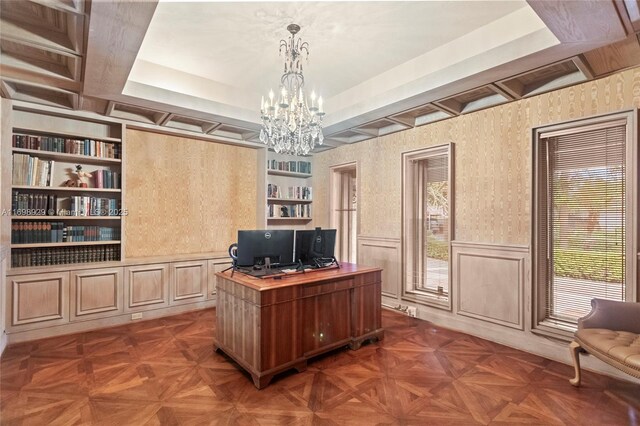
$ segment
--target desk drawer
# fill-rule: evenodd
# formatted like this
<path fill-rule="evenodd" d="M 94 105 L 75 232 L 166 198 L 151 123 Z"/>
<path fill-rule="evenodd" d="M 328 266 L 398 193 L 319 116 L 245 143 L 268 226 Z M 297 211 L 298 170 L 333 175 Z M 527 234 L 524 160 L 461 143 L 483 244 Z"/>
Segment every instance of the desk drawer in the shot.
<path fill-rule="evenodd" d="M 374 283 L 381 282 L 381 271 L 374 271 L 376 272 L 371 272 L 355 276 L 354 281 L 355 286 L 359 286 Z"/>
<path fill-rule="evenodd" d="M 354 279 L 346 279 L 344 280 L 329 282 L 325 282 L 308 284 L 303 287 L 301 296 L 304 297 L 316 296 L 318 295 L 331 293 L 348 289 L 354 286 Z"/>

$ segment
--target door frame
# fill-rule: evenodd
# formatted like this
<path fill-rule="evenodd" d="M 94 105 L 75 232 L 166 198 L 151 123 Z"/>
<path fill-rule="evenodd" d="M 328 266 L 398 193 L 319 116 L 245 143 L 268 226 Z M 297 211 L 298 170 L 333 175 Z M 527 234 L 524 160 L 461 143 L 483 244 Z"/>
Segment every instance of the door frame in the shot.
<path fill-rule="evenodd" d="M 341 191 L 336 187 L 341 181 L 341 174 L 346 171 L 355 170 L 356 176 L 356 191 L 357 197 L 356 212 L 356 239 L 353 243 L 356 251 L 356 257 L 353 262 L 357 261 L 358 242 L 360 231 L 361 190 L 360 165 L 357 160 L 333 165 L 329 167 L 330 171 L 329 202 L 329 218 L 330 228 L 334 229 L 338 229 L 338 233 L 340 232 L 335 214 L 335 210 L 340 203 L 340 198 Z M 342 247 L 339 246 L 339 253 L 341 259 L 342 257 Z M 337 237 L 337 242 L 341 241 Z"/>

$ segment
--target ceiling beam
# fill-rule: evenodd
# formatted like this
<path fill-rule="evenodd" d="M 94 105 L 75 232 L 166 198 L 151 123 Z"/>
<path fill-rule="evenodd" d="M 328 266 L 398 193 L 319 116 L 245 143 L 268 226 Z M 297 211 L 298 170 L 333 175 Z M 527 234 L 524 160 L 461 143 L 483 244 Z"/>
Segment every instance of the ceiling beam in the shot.
<path fill-rule="evenodd" d="M 410 120 L 402 118 L 395 116 L 387 116 L 386 119 L 395 123 L 403 125 L 408 126 L 411 128 L 415 127 L 416 120 L 414 116 L 414 118 Z"/>
<path fill-rule="evenodd" d="M 110 116 L 111 116 L 113 111 L 115 107 L 115 102 L 113 101 L 109 101 L 106 108 L 105 115 Z"/>
<path fill-rule="evenodd" d="M 91 18 L 89 28 L 85 69 L 84 93 L 92 96 L 109 98 L 115 94 L 120 95 L 124 87 L 158 3 L 158 0 L 148 0 L 144 1 L 94 1 L 91 5 Z"/>
<path fill-rule="evenodd" d="M 209 134 L 216 130 L 217 128 L 221 126 L 222 123 L 210 123 L 210 126 L 203 126 L 203 132 L 207 134 Z"/>
<path fill-rule="evenodd" d="M 623 39 L 627 36 L 624 23 L 618 12 L 615 2 L 610 0 L 550 1 L 528 0 L 528 3 L 545 24 L 562 43 L 572 43 L 602 41 L 612 42 Z"/>
<path fill-rule="evenodd" d="M 175 116 L 175 114 L 169 113 L 166 113 L 162 114 L 157 114 L 157 119 L 156 117 L 155 122 L 157 125 L 164 126 Z"/>

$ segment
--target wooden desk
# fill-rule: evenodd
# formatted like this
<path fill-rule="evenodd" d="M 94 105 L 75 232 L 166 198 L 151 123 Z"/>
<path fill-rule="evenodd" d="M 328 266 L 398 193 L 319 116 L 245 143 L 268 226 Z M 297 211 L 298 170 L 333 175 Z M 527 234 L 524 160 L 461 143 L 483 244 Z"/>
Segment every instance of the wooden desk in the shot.
<path fill-rule="evenodd" d="M 260 279 L 236 272 L 231 278 L 231 271 L 216 274 L 218 278 L 217 292 L 218 296 L 216 313 L 217 321 L 214 349 L 223 351 L 251 374 L 256 387 L 260 389 L 268 385 L 274 375 L 292 368 L 304 372 L 309 358 L 341 346 L 349 345 L 353 350 L 358 349 L 364 340 L 384 338 L 381 323 L 381 269 L 343 263 L 340 269 L 321 270 L 286 276 L 279 280 L 274 278 Z"/>

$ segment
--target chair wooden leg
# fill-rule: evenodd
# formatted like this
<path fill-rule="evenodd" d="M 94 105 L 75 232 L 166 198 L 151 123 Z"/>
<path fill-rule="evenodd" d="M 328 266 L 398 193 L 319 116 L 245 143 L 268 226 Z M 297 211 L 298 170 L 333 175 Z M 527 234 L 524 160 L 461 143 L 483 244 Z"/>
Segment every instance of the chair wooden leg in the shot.
<path fill-rule="evenodd" d="M 575 372 L 575 377 L 569 380 L 572 385 L 577 387 L 580 386 L 581 380 L 581 375 L 579 354 L 582 350 L 581 346 L 576 341 L 572 341 L 569 346 L 571 355 L 572 356 Z"/>

